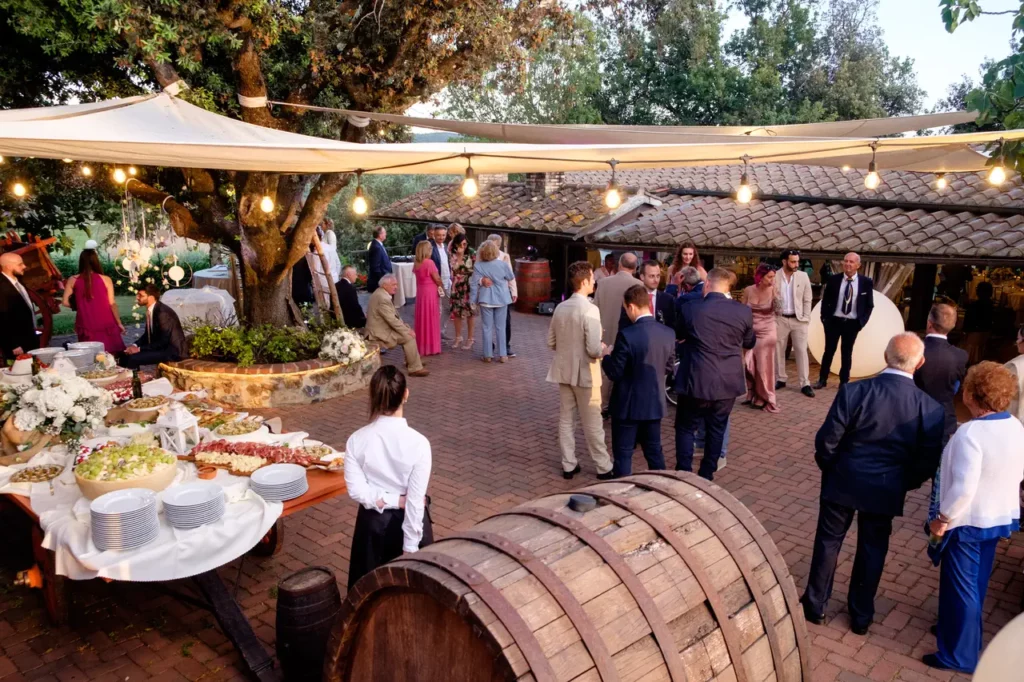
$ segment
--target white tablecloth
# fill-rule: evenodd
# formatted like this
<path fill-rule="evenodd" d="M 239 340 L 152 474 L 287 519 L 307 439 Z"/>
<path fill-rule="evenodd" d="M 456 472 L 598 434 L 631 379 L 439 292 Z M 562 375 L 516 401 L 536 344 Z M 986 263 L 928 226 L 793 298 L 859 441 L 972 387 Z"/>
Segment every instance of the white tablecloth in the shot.
<path fill-rule="evenodd" d="M 396 308 L 404 306 L 407 298 L 415 298 L 417 294 L 417 287 L 415 275 L 413 271 L 414 263 L 392 263 L 393 273 L 397 277 L 398 288 L 394 298 L 394 304 Z"/>
<path fill-rule="evenodd" d="M 211 268 L 194 272 L 192 282 L 193 288 L 199 289 L 207 287 L 212 287 L 221 289 L 227 291 L 233 298 L 237 298 L 238 293 L 235 287 L 235 281 L 231 276 L 228 265 L 222 264 Z"/>
<path fill-rule="evenodd" d="M 173 308 L 181 321 L 185 323 L 191 318 L 199 319 L 212 324 L 222 324 L 233 323 L 237 317 L 235 313 L 234 300 L 228 291 L 213 287 L 205 287 L 201 289 L 176 289 L 165 292 L 161 297 L 161 301 Z"/>

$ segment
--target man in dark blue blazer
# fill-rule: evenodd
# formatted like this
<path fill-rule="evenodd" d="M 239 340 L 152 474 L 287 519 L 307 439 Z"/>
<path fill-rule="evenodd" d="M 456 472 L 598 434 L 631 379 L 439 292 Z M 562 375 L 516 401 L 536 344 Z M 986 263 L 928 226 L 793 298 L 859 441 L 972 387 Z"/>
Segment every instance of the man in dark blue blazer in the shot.
<path fill-rule="evenodd" d="M 873 282 L 870 278 L 857 274 L 861 264 L 859 255 L 852 252 L 846 254 L 843 261 L 843 273 L 828 278 L 822 295 L 820 311 L 826 337 L 819 378 L 813 389 L 823 389 L 826 385 L 836 349 L 841 343 L 841 355 L 840 384 L 849 382 L 854 345 L 858 334 L 868 322 L 873 310 Z"/>
<path fill-rule="evenodd" d="M 380 279 L 386 274 L 392 274 L 392 263 L 384 245 L 387 234 L 386 227 L 377 225 L 373 233 L 374 238 L 369 247 L 367 257 L 368 268 L 367 285 L 367 291 L 372 294 L 378 288 Z"/>
<path fill-rule="evenodd" d="M 447 226 L 437 223 L 431 223 L 426 226 L 424 232 L 417 234 L 414 238 L 412 244 L 412 252 L 415 253 L 416 248 L 420 242 L 428 240 L 432 243 L 432 253 L 431 257 L 440 275 L 442 272 L 442 257 L 447 257 L 443 249 L 444 237 L 439 238 L 443 247 L 439 248 L 437 232 L 442 231 L 447 236 Z"/>
<path fill-rule="evenodd" d="M 929 312 L 924 343 L 925 364 L 914 373 L 915 384 L 927 394 L 943 406 L 945 416 L 944 445 L 957 429 L 957 419 L 955 405 L 955 397 L 966 375 L 968 358 L 968 353 L 948 342 L 947 335 L 955 327 L 957 320 L 957 312 L 952 306 L 940 303 L 933 306 Z"/>
<path fill-rule="evenodd" d="M 624 309 L 630 321 L 627 327 L 620 327 L 611 353 L 602 359 L 602 368 L 608 378 L 614 382 L 609 405 L 612 426 L 613 470 L 616 477 L 630 475 L 634 448 L 640 442 L 649 470 L 665 469 L 661 440 L 661 421 L 667 408 L 663 387 L 668 364 L 674 353 L 674 332 L 668 327 L 656 321 L 650 310 L 650 298 L 647 286 L 637 284 L 624 293 Z"/>
<path fill-rule="evenodd" d="M 640 281 L 645 287 L 649 297 L 651 308 L 650 313 L 656 321 L 674 330 L 675 326 L 675 302 L 672 296 L 658 289 L 661 277 L 661 265 L 655 260 L 649 260 L 644 262 L 640 269 Z M 632 324 L 624 307 L 619 320 L 619 330 Z"/>
<path fill-rule="evenodd" d="M 858 539 L 847 601 L 853 633 L 865 635 L 874 617 L 874 598 L 883 570 L 894 517 L 902 515 L 906 492 L 918 488 L 935 473 L 941 454 L 945 416 L 942 406 L 914 385 L 913 373 L 924 364 L 924 343 L 913 333 L 900 333 L 889 342 L 884 355 L 888 369 L 875 378 L 842 385 L 815 441 L 815 459 L 822 473 L 819 514 L 807 587 L 801 599 L 807 621 L 822 624 L 828 600 L 831 595 L 838 555 L 856 513 L 858 520 Z"/>
<path fill-rule="evenodd" d="M 678 400 L 675 426 L 676 436 L 676 470 L 691 471 L 694 449 L 694 434 L 699 421 L 705 425 L 705 449 L 698 473 L 702 477 L 712 481 L 721 455 L 724 435 L 735 399 L 747 391 L 742 352 L 755 346 L 751 308 L 727 297 L 734 275 L 726 269 L 716 268 L 708 273 L 703 300 L 691 302 L 679 308 L 676 324 L 676 337 L 679 342 L 679 367 L 674 381 Z"/>

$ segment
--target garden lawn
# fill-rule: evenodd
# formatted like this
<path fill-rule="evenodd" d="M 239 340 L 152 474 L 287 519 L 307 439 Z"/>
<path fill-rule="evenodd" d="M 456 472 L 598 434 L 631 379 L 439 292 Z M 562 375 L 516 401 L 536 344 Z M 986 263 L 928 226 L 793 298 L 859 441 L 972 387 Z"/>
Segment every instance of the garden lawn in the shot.
<path fill-rule="evenodd" d="M 65 335 L 74 333 L 75 312 L 67 308 L 62 307 L 61 312 L 53 316 L 53 336 Z M 127 327 L 136 322 L 132 317 L 132 311 L 135 304 L 135 296 L 129 295 L 116 295 L 115 299 L 120 315 L 121 322 Z"/>

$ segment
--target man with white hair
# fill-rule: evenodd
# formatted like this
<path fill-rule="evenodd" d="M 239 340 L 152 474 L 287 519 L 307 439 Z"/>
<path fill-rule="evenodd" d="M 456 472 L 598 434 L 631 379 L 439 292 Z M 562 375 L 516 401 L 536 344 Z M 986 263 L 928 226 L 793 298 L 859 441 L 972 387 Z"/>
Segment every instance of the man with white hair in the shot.
<path fill-rule="evenodd" d="M 394 274 L 389 273 L 380 278 L 378 289 L 370 296 L 366 320 L 366 332 L 369 340 L 389 349 L 401 345 L 404 352 L 409 375 L 415 377 L 424 377 L 429 375 L 429 371 L 425 369 L 417 348 L 415 333 L 399 316 L 392 299 L 398 288 L 397 279 Z"/>
<path fill-rule="evenodd" d="M 856 514 L 858 520 L 857 545 L 848 598 L 852 632 L 865 635 L 874 616 L 874 598 L 883 570 L 894 517 L 902 515 L 906 492 L 917 488 L 934 475 L 941 455 L 945 418 L 944 408 L 915 385 L 913 375 L 924 363 L 924 343 L 913 333 L 900 333 L 891 339 L 885 351 L 886 369 L 878 377 L 842 385 L 815 441 L 815 459 L 822 473 L 819 514 L 809 576 L 802 600 L 806 620 L 821 625 L 832 589 L 840 548 Z"/>
<path fill-rule="evenodd" d="M 840 347 L 841 359 L 840 384 L 849 382 L 854 347 L 857 336 L 868 322 L 873 310 L 873 280 L 857 273 L 862 263 L 858 254 L 851 252 L 845 255 L 842 264 L 842 273 L 827 278 L 821 300 L 820 313 L 825 333 L 825 346 L 821 361 L 819 380 L 812 389 L 825 389 L 836 349 Z"/>

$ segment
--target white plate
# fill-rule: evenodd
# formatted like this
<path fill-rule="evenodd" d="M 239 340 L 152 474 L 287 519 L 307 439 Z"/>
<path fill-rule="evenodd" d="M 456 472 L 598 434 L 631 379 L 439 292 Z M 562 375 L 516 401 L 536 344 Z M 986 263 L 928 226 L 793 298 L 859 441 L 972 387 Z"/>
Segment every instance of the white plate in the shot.
<path fill-rule="evenodd" d="M 248 433 L 235 435 L 222 435 L 215 430 L 211 430 L 213 437 L 218 440 L 222 440 L 230 442 L 234 442 L 245 441 L 260 437 L 269 434 L 269 429 L 264 423 L 256 430 Z M 239 421 L 240 417 L 231 421 Z"/>
<path fill-rule="evenodd" d="M 149 412 L 160 409 L 168 405 L 170 402 L 165 400 L 163 403 L 154 407 L 138 408 L 128 407 L 128 402 L 124 406 L 126 410 L 133 412 Z"/>
<path fill-rule="evenodd" d="M 279 464 L 272 464 L 261 468 L 252 473 L 250 480 L 258 487 L 277 487 L 284 486 L 306 478 L 306 471 L 304 467 L 289 463 L 281 463 Z"/>
<path fill-rule="evenodd" d="M 215 483 L 201 482 L 195 482 L 172 487 L 163 491 L 162 498 L 165 505 L 177 507 L 195 507 L 215 503 L 218 498 L 223 498 L 223 489 Z"/>
<path fill-rule="evenodd" d="M 99 514 L 114 515 L 120 515 L 130 512 L 141 510 L 150 505 L 155 505 L 156 499 L 156 494 L 152 490 L 137 488 L 128 488 L 104 494 L 93 500 L 90 506 L 91 511 Z"/>

